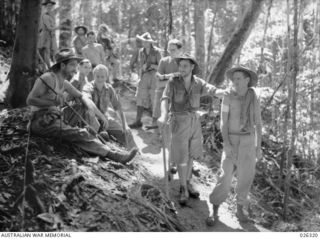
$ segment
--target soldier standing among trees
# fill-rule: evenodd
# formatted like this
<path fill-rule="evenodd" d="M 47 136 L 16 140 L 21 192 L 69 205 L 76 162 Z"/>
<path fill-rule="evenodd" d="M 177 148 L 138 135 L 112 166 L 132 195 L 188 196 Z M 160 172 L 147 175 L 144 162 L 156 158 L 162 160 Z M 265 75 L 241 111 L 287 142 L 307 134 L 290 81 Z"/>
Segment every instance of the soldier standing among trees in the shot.
<path fill-rule="evenodd" d="M 80 57 L 82 57 L 82 49 L 87 43 L 87 39 L 86 35 L 88 31 L 87 27 L 82 25 L 78 26 L 77 25 L 74 29 L 74 33 L 75 31 L 76 35 L 73 40 L 72 43 L 75 50 L 76 55 Z"/>
<path fill-rule="evenodd" d="M 37 49 L 38 48 L 40 56 L 41 56 L 49 69 L 51 65 L 50 60 L 54 63 L 54 57 L 57 52 L 57 45 L 55 31 L 59 27 L 56 27 L 55 22 L 55 15 L 58 9 L 53 10 L 53 6 L 57 3 L 51 0 L 45 0 L 42 4 L 44 7 L 43 11 L 40 18 L 39 36 Z"/>
<path fill-rule="evenodd" d="M 96 43 L 96 36 L 94 32 L 95 31 L 90 31 L 87 33 L 87 37 L 88 43 L 85 47 L 82 48 L 82 53 L 83 57 L 89 59 L 92 65 L 92 69 L 93 69 L 99 64 L 107 65 L 106 64 L 106 62 L 105 53 L 102 45 L 98 43 Z M 93 75 L 92 70 L 88 76 L 88 80 L 91 81 L 93 80 Z"/>
<path fill-rule="evenodd" d="M 206 221 L 209 226 L 213 226 L 218 219 L 218 210 L 221 203 L 225 201 L 229 193 L 233 176 L 236 171 L 237 177 L 237 184 L 236 188 L 237 198 L 237 211 L 236 215 L 241 222 L 247 222 L 250 220 L 244 213 L 243 208 L 248 205 L 248 194 L 255 175 L 255 171 L 256 159 L 261 159 L 261 133 L 262 129 L 260 107 L 259 101 L 255 92 L 252 87 L 256 86 L 258 78 L 256 73 L 245 67 L 236 67 L 227 71 L 226 75 L 232 81 L 233 87 L 229 93 L 225 95 L 222 102 L 221 115 L 221 129 L 223 140 L 223 151 L 221 163 L 221 167 L 222 173 L 213 191 L 210 196 L 210 201 L 213 205 L 213 212 Z"/>
<path fill-rule="evenodd" d="M 147 32 L 140 36 L 137 34 L 137 38 L 142 41 L 143 47 L 139 51 L 140 76 L 140 80 L 138 85 L 136 94 L 137 110 L 136 121 L 128 126 L 131 128 L 142 128 L 142 123 L 141 121 L 144 109 L 148 109 L 152 111 L 152 106 L 154 105 L 153 100 L 154 102 L 156 83 L 156 77 L 155 75 L 158 68 L 158 65 L 161 59 L 161 55 L 160 50 L 153 46 L 154 41 L 151 37 L 150 33 Z"/>
<path fill-rule="evenodd" d="M 158 68 L 156 75 L 157 79 L 156 89 L 155 94 L 153 110 L 153 121 L 151 127 L 150 125 L 151 128 L 157 125 L 157 120 L 160 116 L 161 115 L 161 111 L 160 107 L 161 99 L 164 89 L 169 79 L 180 74 L 179 72 L 178 65 L 175 59 L 175 58 L 179 57 L 182 53 L 182 42 L 176 39 L 173 39 L 168 42 L 168 50 L 170 55 L 161 59 Z"/>
<path fill-rule="evenodd" d="M 197 77 L 195 75 L 199 70 L 198 64 L 194 58 L 188 54 L 184 54 L 177 59 L 179 68 L 180 76 L 175 76 L 169 80 L 164 91 L 161 104 L 161 115 L 158 121 L 159 127 L 161 128 L 165 126 L 170 112 L 170 117 L 169 121 L 171 125 L 171 153 L 173 161 L 177 163 L 180 185 L 180 195 L 179 202 L 181 205 L 185 205 L 189 197 L 199 198 L 199 193 L 190 181 L 192 170 L 193 160 L 198 159 L 203 157 L 202 136 L 200 120 L 200 116 L 197 112 L 200 106 L 200 96 L 209 94 L 221 97 L 224 91 L 217 89 L 212 85 Z"/>

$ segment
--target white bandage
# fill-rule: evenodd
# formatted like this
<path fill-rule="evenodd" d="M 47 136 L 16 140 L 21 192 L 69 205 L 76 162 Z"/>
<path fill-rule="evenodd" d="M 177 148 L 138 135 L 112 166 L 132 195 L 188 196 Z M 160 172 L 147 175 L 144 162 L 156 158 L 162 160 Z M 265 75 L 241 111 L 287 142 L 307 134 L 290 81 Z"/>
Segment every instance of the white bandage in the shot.
<path fill-rule="evenodd" d="M 228 113 L 229 111 L 229 105 L 227 105 L 223 104 L 222 107 L 222 112 Z"/>

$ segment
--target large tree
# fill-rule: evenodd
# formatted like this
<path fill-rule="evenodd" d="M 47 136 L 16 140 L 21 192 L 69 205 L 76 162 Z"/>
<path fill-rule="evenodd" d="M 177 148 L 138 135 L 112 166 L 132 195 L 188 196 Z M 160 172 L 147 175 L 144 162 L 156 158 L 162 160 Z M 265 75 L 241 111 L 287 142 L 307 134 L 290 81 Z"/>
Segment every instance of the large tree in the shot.
<path fill-rule="evenodd" d="M 62 48 L 67 48 L 71 47 L 72 26 L 72 16 L 71 12 L 72 8 L 72 1 L 70 0 L 66 1 L 64 0 L 60 0 L 60 10 L 59 14 L 60 24 L 59 46 L 60 50 Z"/>
<path fill-rule="evenodd" d="M 241 49 L 248 37 L 259 15 L 261 10 L 261 6 L 264 0 L 252 0 L 251 4 L 247 10 L 246 14 L 231 38 L 226 47 L 222 55 L 218 61 L 215 65 L 209 77 L 209 82 L 214 83 L 218 85 L 223 82 L 226 69 L 232 65 L 234 61 L 234 58 Z"/>
<path fill-rule="evenodd" d="M 9 88 L 6 95 L 6 103 L 13 108 L 25 105 L 25 101 L 28 93 L 32 86 L 33 82 L 33 76 L 35 75 L 37 55 L 37 50 L 38 28 L 41 10 L 41 0 L 22 0 L 21 5 L 13 52 L 12 62 L 9 74 L 9 79 L 10 81 Z"/>
<path fill-rule="evenodd" d="M 0 40 L 4 41 L 8 45 L 13 45 L 17 21 L 19 10 L 20 4 L 20 0 L 14 0 L 16 1 L 10 0 L 1 0 L 0 3 Z"/>
<path fill-rule="evenodd" d="M 207 2 L 206 0 L 195 0 L 194 3 L 194 17 L 195 37 L 195 42 L 196 58 L 200 66 L 201 71 L 201 76 L 203 77 L 205 76 L 204 71 L 205 73 L 205 52 L 206 54 L 205 47 L 205 18 L 204 13 L 206 8 Z"/>

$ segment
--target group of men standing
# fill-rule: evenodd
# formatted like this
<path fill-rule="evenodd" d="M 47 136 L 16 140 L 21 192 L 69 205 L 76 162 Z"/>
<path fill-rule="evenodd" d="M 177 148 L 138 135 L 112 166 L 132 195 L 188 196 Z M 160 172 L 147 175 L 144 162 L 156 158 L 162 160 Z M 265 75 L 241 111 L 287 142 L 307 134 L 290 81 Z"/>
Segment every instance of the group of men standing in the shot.
<path fill-rule="evenodd" d="M 196 59 L 187 53 L 183 53 L 183 47 L 182 42 L 176 39 L 170 40 L 168 44 L 169 56 L 160 59 L 160 51 L 152 44 L 156 43 L 148 32 L 136 37 L 142 42 L 143 46 L 139 51 L 140 79 L 136 93 L 137 111 L 136 121 L 129 126 L 134 129 L 142 127 L 141 117 L 145 109 L 152 109 L 153 124 L 145 128 L 155 128 L 156 123 L 159 127 L 161 132 L 169 132 L 169 147 L 172 164 L 170 171 L 174 172 L 177 168 L 180 184 L 180 192 L 179 201 L 180 205 L 186 205 L 189 197 L 198 198 L 200 195 L 192 181 L 192 171 L 193 161 L 203 158 L 203 151 L 201 125 L 199 113 L 200 105 L 200 97 L 204 95 L 211 95 L 222 99 L 221 118 L 221 129 L 224 143 L 221 166 L 221 174 L 217 184 L 210 196 L 210 201 L 213 205 L 211 214 L 207 220 L 207 224 L 212 227 L 218 219 L 218 210 L 221 203 L 225 201 L 230 190 L 233 174 L 237 174 L 238 182 L 236 187 L 237 199 L 237 216 L 241 222 L 250 221 L 243 209 L 248 206 L 248 194 L 254 178 L 256 159 L 261 159 L 261 117 L 259 101 L 254 88 L 258 80 L 257 74 L 250 69 L 242 66 L 232 68 L 227 71 L 226 75 L 233 85 L 227 90 L 218 89 L 196 76 L 200 69 Z"/>
<path fill-rule="evenodd" d="M 112 32 L 106 24 L 101 24 L 98 29 L 97 35 L 94 31 L 88 29 L 85 25 L 76 26 L 74 29 L 75 36 L 72 41 L 72 45 L 78 57 L 89 59 L 93 68 L 99 64 L 106 65 L 111 71 L 113 80 L 118 78 L 119 62 L 118 57 L 115 51 L 115 45 L 112 36 Z M 60 27 L 56 27 L 55 20 L 55 16 L 58 8 L 54 9 L 55 1 L 51 0 L 46 0 L 42 3 L 43 9 L 40 20 L 38 47 L 39 56 L 48 68 L 50 68 L 52 63 L 50 63 L 55 61 L 54 57 L 57 52 L 57 42 L 55 32 Z M 93 80 L 92 72 L 90 72 L 88 76 L 89 80 Z"/>
<path fill-rule="evenodd" d="M 130 128 L 142 128 L 142 115 L 146 109 L 151 109 L 153 118 L 151 128 L 159 127 L 161 132 L 169 132 L 169 147 L 172 163 L 172 171 L 178 170 L 180 189 L 179 204 L 186 205 L 190 197 L 197 198 L 201 196 L 192 182 L 192 171 L 193 161 L 201 159 L 203 155 L 202 135 L 200 117 L 198 111 L 200 107 L 200 96 L 205 95 L 211 95 L 222 99 L 221 116 L 221 130 L 223 138 L 223 151 L 221 165 L 222 173 L 209 199 L 213 206 L 212 213 L 206 221 L 209 226 L 213 226 L 218 219 L 218 210 L 221 203 L 225 201 L 230 190 L 232 178 L 236 171 L 238 181 L 236 186 L 237 200 L 237 216 L 240 221 L 249 221 L 243 210 L 248 205 L 248 195 L 255 173 L 256 159 L 261 159 L 261 117 L 259 101 L 254 89 L 258 80 L 257 73 L 245 67 L 235 67 L 228 70 L 226 76 L 231 80 L 232 88 L 225 90 L 219 89 L 198 77 L 199 66 L 195 58 L 184 52 L 182 41 L 175 39 L 170 40 L 168 44 L 169 56 L 162 58 L 160 49 L 154 46 L 156 42 L 147 31 L 141 35 L 137 35 L 137 39 L 141 41 L 143 46 L 139 51 L 138 56 L 139 73 L 140 79 L 136 93 L 137 112 L 135 122 L 129 125 Z M 111 43 L 106 36 L 108 29 L 105 25 L 100 25 L 97 37 L 102 44 L 96 43 L 96 34 L 83 26 L 78 26 L 74 29 L 77 35 L 73 41 L 76 54 L 70 49 L 60 50 L 55 56 L 55 63 L 50 67 L 50 71 L 39 77 L 28 97 L 27 102 L 32 107 L 32 117 L 30 127 L 31 132 L 37 135 L 55 137 L 74 144 L 86 151 L 124 164 L 132 160 L 138 151 L 135 147 L 129 151 L 111 149 L 103 142 L 109 134 L 120 141 L 124 141 L 128 129 L 119 98 L 110 84 L 108 84 L 109 71 L 106 65 L 106 51 L 113 58 Z M 43 26 L 42 31 L 54 31 L 54 26 L 50 11 L 55 3 L 49 0 L 44 2 L 47 9 L 42 18 Z M 113 119 L 109 109 L 110 104 L 119 114 L 122 124 Z M 48 48 L 44 47 L 44 41 L 40 42 L 45 53 L 51 55 L 50 51 L 54 48 L 51 41 Z M 67 100 L 77 102 L 72 106 L 64 107 Z M 74 77 L 79 66 L 80 73 L 75 81 Z"/>

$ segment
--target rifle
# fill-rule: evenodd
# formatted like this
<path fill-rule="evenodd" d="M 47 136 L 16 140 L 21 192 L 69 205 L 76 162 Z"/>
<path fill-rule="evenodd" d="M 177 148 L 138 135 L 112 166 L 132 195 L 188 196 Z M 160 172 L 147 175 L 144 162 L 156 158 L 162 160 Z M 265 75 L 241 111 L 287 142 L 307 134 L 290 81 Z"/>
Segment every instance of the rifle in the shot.
<path fill-rule="evenodd" d="M 69 103 L 65 102 L 64 102 L 66 106 L 68 106 L 79 118 L 89 129 L 88 131 L 93 133 L 103 144 L 106 144 L 106 142 L 89 124 Z M 44 84 L 49 89 L 56 95 L 58 95 L 56 91 L 50 86 L 40 77 L 39 78 Z"/>

